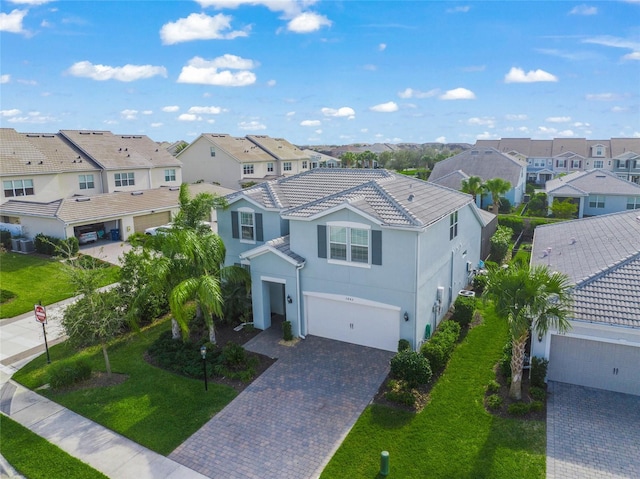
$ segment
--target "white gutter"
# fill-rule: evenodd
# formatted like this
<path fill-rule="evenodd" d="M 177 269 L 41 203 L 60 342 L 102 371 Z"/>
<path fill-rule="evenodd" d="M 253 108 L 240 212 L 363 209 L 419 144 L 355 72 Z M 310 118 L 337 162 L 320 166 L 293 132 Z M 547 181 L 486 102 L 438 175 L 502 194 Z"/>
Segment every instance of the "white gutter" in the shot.
<path fill-rule="evenodd" d="M 418 330 L 418 303 L 418 287 L 419 283 L 420 261 L 420 235 L 416 233 L 416 279 L 415 283 L 416 287 L 415 294 L 415 306 L 413 316 L 414 314 L 414 337 L 415 351 L 420 347 L 419 341 Z M 430 323 L 430 318 L 428 320 Z"/>
<path fill-rule="evenodd" d="M 304 267 L 306 263 L 304 262 L 296 266 L 296 284 L 297 288 L 298 310 L 298 336 L 303 339 L 306 337 L 302 334 L 302 329 L 301 306 L 301 301 L 302 295 L 301 297 L 300 274 L 300 270 Z"/>

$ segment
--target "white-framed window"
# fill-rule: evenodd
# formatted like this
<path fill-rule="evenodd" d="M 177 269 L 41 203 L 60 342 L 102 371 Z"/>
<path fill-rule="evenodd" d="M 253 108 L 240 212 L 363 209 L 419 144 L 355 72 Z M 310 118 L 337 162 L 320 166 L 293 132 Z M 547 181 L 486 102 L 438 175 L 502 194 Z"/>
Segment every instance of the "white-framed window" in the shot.
<path fill-rule="evenodd" d="M 308 167 L 308 162 L 307 160 L 303 160 L 302 163 L 302 169 L 307 169 Z"/>
<path fill-rule="evenodd" d="M 557 159 L 556 162 L 556 167 L 559 168 L 565 168 L 566 166 L 566 159 Z"/>
<path fill-rule="evenodd" d="M 589 207 L 592 208 L 604 208 L 605 206 L 605 197 L 601 195 L 590 195 L 589 198 Z"/>
<path fill-rule="evenodd" d="M 458 211 L 453 212 L 455 213 L 450 214 L 450 240 L 454 239 L 458 234 Z"/>
<path fill-rule="evenodd" d="M 338 262 L 346 262 L 366 265 L 370 264 L 370 229 L 364 225 L 360 227 L 337 223 L 327 225 L 329 232 L 329 252 L 328 259 Z"/>
<path fill-rule="evenodd" d="M 640 209 L 640 196 L 636 197 L 628 197 L 627 200 L 627 205 L 626 209 L 629 210 L 636 209 Z"/>
<path fill-rule="evenodd" d="M 534 167 L 538 168 L 542 168 L 546 166 L 546 160 L 544 159 L 535 159 L 534 162 Z"/>
<path fill-rule="evenodd" d="M 211 146 L 210 149 L 210 155 L 211 157 L 215 157 L 216 155 L 216 150 L 214 146 Z"/>
<path fill-rule="evenodd" d="M 267 172 L 271 172 L 270 173 L 274 171 L 274 163 L 272 162 L 268 162 L 267 165 Z"/>
<path fill-rule="evenodd" d="M 594 168 L 600 169 L 604 167 L 604 161 L 602 160 L 594 160 Z"/>
<path fill-rule="evenodd" d="M 628 160 L 618 160 L 618 168 L 622 168 L 624 169 L 628 168 Z"/>
<path fill-rule="evenodd" d="M 34 195 L 33 179 L 25 179 L 23 180 L 15 180 L 3 181 L 3 188 L 5 197 L 10 197 L 27 196 Z"/>
<path fill-rule="evenodd" d="M 133 172 L 129 172 L 125 173 L 114 173 L 115 187 L 127 186 L 131 186 L 135 185 L 135 177 Z"/>
<path fill-rule="evenodd" d="M 255 240 L 255 217 L 254 212 L 250 211 L 239 211 L 240 240 L 254 242 Z"/>
<path fill-rule="evenodd" d="M 176 170 L 174 169 L 165 169 L 164 171 L 165 181 L 169 182 L 170 181 L 176 181 Z"/>
<path fill-rule="evenodd" d="M 284 162 L 283 165 L 283 171 L 292 171 L 292 163 L 290 162 Z"/>
<path fill-rule="evenodd" d="M 581 167 L 581 160 L 576 159 L 572 159 L 574 160 L 571 160 L 571 168 L 575 169 Z"/>
<path fill-rule="evenodd" d="M 592 147 L 592 156 L 597 157 L 603 157 L 605 153 L 605 150 L 603 146 L 601 145 L 596 145 Z"/>
<path fill-rule="evenodd" d="M 254 165 L 252 164 L 243 164 L 243 174 L 245 175 L 249 175 L 254 174 Z"/>
<path fill-rule="evenodd" d="M 90 175 L 79 175 L 79 187 L 81 190 L 88 189 L 94 189 L 95 187 L 93 174 L 88 174 Z"/>

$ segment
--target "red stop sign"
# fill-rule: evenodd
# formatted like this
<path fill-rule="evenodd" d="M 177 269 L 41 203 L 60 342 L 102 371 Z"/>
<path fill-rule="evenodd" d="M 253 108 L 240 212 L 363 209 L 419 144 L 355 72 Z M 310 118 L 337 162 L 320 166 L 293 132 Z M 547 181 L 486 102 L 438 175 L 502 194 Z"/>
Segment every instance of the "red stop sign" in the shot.
<path fill-rule="evenodd" d="M 40 305 L 35 305 L 35 308 L 34 308 L 36 320 L 41 323 L 46 323 L 46 310 L 44 306 Z"/>

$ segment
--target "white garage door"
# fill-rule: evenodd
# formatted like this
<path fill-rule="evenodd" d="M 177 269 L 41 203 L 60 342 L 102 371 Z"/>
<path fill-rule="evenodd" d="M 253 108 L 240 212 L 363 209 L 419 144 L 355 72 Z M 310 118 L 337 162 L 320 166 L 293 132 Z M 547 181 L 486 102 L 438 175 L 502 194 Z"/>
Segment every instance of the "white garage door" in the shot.
<path fill-rule="evenodd" d="M 584 339 L 553 335 L 551 339 L 551 345 L 548 370 L 548 378 L 552 380 L 631 394 L 640 395 L 640 347 L 609 343 Z"/>
<path fill-rule="evenodd" d="M 305 302 L 305 315 L 307 323 L 307 334 L 333 339 L 390 351 L 396 351 L 398 346 L 400 323 L 400 308 L 395 306 L 352 297 L 320 293 L 304 292 Z"/>
<path fill-rule="evenodd" d="M 134 217 L 133 219 L 134 225 L 134 231 L 138 233 L 144 233 L 145 229 L 152 227 L 159 226 L 169 223 L 171 219 L 171 214 L 169 210 L 164 212 L 154 213 L 146 215 Z"/>

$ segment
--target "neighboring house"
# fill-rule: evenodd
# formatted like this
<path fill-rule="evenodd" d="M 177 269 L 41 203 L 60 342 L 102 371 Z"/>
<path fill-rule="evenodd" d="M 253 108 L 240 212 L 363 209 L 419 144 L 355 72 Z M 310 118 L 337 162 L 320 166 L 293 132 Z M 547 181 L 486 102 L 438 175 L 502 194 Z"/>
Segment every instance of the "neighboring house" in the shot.
<path fill-rule="evenodd" d="M 567 274 L 573 286 L 573 313 L 570 319 L 571 327 L 564 335 L 552 329 L 547 335 L 532 338 L 532 355 L 549 359 L 547 379 L 631 394 L 640 395 L 640 374 L 638 370 L 640 363 L 640 210 L 635 210 L 547 225 L 537 227 L 534 234 L 532 264 L 548 265 L 551 270 Z"/>
<path fill-rule="evenodd" d="M 304 152 L 284 139 L 276 139 L 263 135 L 248 135 L 244 137 L 233 137 L 227 134 L 217 134 L 207 133 L 201 135 L 177 155 L 182 162 L 184 181 L 191 183 L 201 181 L 217 183 L 227 188 L 238 190 L 244 185 L 295 174 L 310 169 L 310 158 Z"/>
<path fill-rule="evenodd" d="M 415 349 L 432 333 L 460 291 L 468 285 L 480 259 L 481 237 L 486 218 L 475 205 L 471 197 L 453 190 L 385 170 L 320 168 L 287 178 L 266 182 L 228 196 L 230 208 L 218 212 L 218 229 L 227 249 L 227 264 L 244 264 L 250 269 L 252 280 L 253 322 L 258 329 L 270 328 L 273 314 L 283 315 L 291 323 L 295 336 L 315 335 L 392 351 L 397 350 L 399 338 L 408 339 Z"/>
<path fill-rule="evenodd" d="M 436 163 L 429 178 L 429 182 L 443 185 L 460 190 L 462 180 L 472 176 L 480 177 L 484 181 L 496 178 L 501 178 L 509 182 L 513 188 L 503 196 L 515 207 L 522 202 L 526 183 L 526 163 L 517 158 L 503 154 L 493 148 L 488 147 L 484 148 L 473 148 Z M 490 205 L 493 200 L 489 194 L 483 202 Z"/>
<path fill-rule="evenodd" d="M 494 148 L 503 153 L 513 157 L 525 158 L 527 162 L 527 181 L 541 185 L 561 174 L 592 169 L 603 169 L 614 172 L 624 179 L 640 184 L 640 159 L 637 154 L 640 150 L 640 138 L 612 138 L 608 140 L 588 140 L 584 138 L 558 138 L 551 140 L 533 140 L 529 138 L 505 138 L 498 140 L 477 140 L 475 147 L 480 148 L 489 147 Z M 626 159 L 639 160 L 634 163 L 625 163 Z"/>
<path fill-rule="evenodd" d="M 302 151 L 310 160 L 310 168 L 337 168 L 341 167 L 341 161 L 338 159 L 328 155 L 309 149 L 306 149 Z"/>
<path fill-rule="evenodd" d="M 640 208 L 640 185 L 621 178 L 609 171 L 596 169 L 592 170 L 575 172 L 547 182 L 545 188 L 550 209 L 554 201 L 570 200 L 578 205 L 577 218 L 599 215 Z"/>

